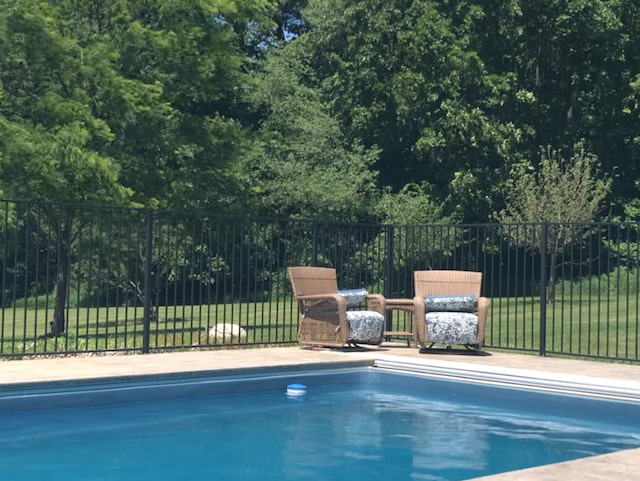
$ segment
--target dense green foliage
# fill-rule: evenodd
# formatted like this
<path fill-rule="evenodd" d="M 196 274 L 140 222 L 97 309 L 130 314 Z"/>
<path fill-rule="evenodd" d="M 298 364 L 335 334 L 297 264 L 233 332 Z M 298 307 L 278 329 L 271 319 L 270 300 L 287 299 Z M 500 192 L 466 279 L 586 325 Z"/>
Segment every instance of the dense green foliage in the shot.
<path fill-rule="evenodd" d="M 442 217 L 474 222 L 486 221 L 503 208 L 503 188 L 513 166 L 525 162 L 538 164 L 542 145 L 564 152 L 579 142 L 602 163 L 602 171 L 615 180 L 608 200 L 615 214 L 624 214 L 623 206 L 637 196 L 640 165 L 640 8 L 634 0 L 491 0 L 487 2 L 435 0 L 171 0 L 0 0 L 0 186 L 5 196 L 79 202 L 130 203 L 168 208 L 239 211 L 345 220 L 389 220 L 398 216 L 389 210 L 389 195 L 405 199 L 407 186 L 416 185 Z M 403 213 L 401 221 L 420 221 L 425 213 Z"/>
<path fill-rule="evenodd" d="M 1 130 L 0 171 L 6 196 L 52 200 L 117 203 L 131 202 L 169 207 L 219 208 L 234 200 L 238 194 L 232 168 L 250 144 L 250 135 L 239 119 L 244 110 L 239 94 L 250 81 L 246 66 L 252 61 L 242 49 L 242 38 L 225 17 L 245 24 L 268 5 L 264 1 L 237 2 L 185 1 L 91 1 L 1 0 L 0 5 L 0 126 Z"/>
<path fill-rule="evenodd" d="M 380 148 L 379 170 L 381 182 L 398 190 L 409 181 L 426 181 L 433 184 L 441 201 L 454 192 L 466 221 L 482 221 L 501 207 L 501 197 L 496 193 L 511 165 L 525 159 L 536 162 L 541 145 L 564 150 L 584 139 L 586 149 L 602 160 L 604 172 L 620 174 L 611 199 L 635 195 L 632 182 L 638 178 L 637 138 L 638 112 L 636 103 L 638 75 L 638 7 L 631 1 L 562 0 L 541 2 L 536 0 L 478 2 L 431 0 L 360 1 L 312 0 L 307 13 L 311 31 L 300 39 L 309 55 L 309 69 L 315 73 L 311 80 L 334 108 L 346 134 Z"/>
<path fill-rule="evenodd" d="M 5 198 L 150 207 L 154 209 L 246 213 L 355 222 L 414 224 L 500 221 L 587 221 L 595 219 L 637 220 L 640 157 L 640 5 L 634 0 L 0 0 L 0 191 Z M 42 245 L 58 254 L 42 288 L 56 293 L 53 335 L 65 330 L 64 310 L 78 250 L 78 232 L 92 220 L 68 209 L 29 212 L 15 231 L 45 233 Z M 557 176 L 533 178 L 528 173 L 547 169 L 550 159 L 572 158 L 575 145 L 580 145 L 580 160 L 598 159 L 601 169 L 595 172 L 588 161 L 574 164 L 574 176 L 559 184 Z M 429 254 L 421 242 L 381 235 L 366 248 L 374 250 L 390 241 L 415 244 L 412 254 L 397 262 L 409 265 Z M 171 277 L 182 260 L 153 259 L 158 273 Z M 112 273 L 107 282 L 134 286 L 136 271 Z M 513 215 L 518 201 L 542 198 L 545 202 L 525 206 L 533 215 Z M 207 232 L 182 232 L 181 244 L 200 248 L 194 237 Z M 566 192 L 586 194 L 582 203 L 563 202 Z M 576 241 L 555 238 L 554 256 Z M 446 237 L 449 250 L 463 240 Z M 131 255 L 143 262 L 142 248 Z"/>

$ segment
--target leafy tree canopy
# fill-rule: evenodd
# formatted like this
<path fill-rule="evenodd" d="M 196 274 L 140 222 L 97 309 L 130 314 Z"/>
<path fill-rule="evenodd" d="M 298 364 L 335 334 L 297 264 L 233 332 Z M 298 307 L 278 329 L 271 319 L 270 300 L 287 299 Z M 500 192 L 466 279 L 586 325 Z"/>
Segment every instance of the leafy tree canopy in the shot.
<path fill-rule="evenodd" d="M 640 178 L 640 6 L 635 0 L 461 0 L 33 0 L 0 0 L 0 186 L 7 196 L 83 202 L 111 202 L 205 210 L 257 210 L 261 213 L 366 220 L 387 215 L 374 207 L 379 197 L 402 193 L 407 185 L 420 185 L 447 219 L 450 215 L 465 222 L 484 221 L 503 207 L 502 188 L 512 167 L 536 156 L 541 145 L 569 149 L 579 141 L 600 160 L 604 171 L 615 173 L 610 197 L 621 207 L 638 194 L 634 183 Z"/>
<path fill-rule="evenodd" d="M 579 143 L 574 146 L 572 155 L 565 157 L 560 151 L 549 147 L 542 149 L 540 162 L 537 168 L 527 161 L 513 167 L 506 185 L 506 208 L 496 216 L 502 222 L 591 222 L 598 213 L 611 187 L 611 178 L 600 173 L 597 157 L 586 151 L 583 144 Z"/>
<path fill-rule="evenodd" d="M 265 113 L 260 128 L 260 139 L 244 173 L 248 187 L 254 196 L 255 207 L 261 211 L 282 215 L 354 221 L 372 218 L 372 207 L 376 198 L 376 172 L 371 168 L 377 157 L 376 149 L 365 149 L 356 141 L 347 139 L 343 134 L 338 122 L 320 99 L 318 91 L 303 85 L 299 80 L 300 72 L 305 69 L 296 44 L 291 44 L 279 54 L 270 57 L 253 96 L 255 105 Z"/>
<path fill-rule="evenodd" d="M 243 41 L 233 24 L 245 25 L 259 14 L 264 18 L 273 5 L 267 0 L 242 1 L 141 1 L 135 0 L 93 1 L 0 0 L 0 127 L 2 135 L 0 168 L 6 195 L 53 200 L 105 202 L 130 202 L 176 208 L 224 208 L 234 201 L 238 189 L 228 167 L 240 160 L 252 137 L 240 121 L 243 88 L 250 80 L 248 70 L 251 60 L 242 50 Z"/>
<path fill-rule="evenodd" d="M 611 189 L 611 178 L 600 173 L 597 157 L 586 151 L 582 143 L 577 143 L 569 156 L 565 156 L 558 150 L 548 147 L 542 150 L 540 162 L 536 169 L 531 163 L 522 163 L 511 170 L 506 189 L 506 208 L 496 215 L 500 222 L 517 225 L 508 226 L 504 231 L 506 237 L 514 244 L 549 254 L 549 276 L 547 302 L 553 302 L 555 298 L 555 272 L 560 254 L 567 248 L 576 244 L 589 235 L 589 229 L 585 229 L 584 224 L 594 220 Z"/>

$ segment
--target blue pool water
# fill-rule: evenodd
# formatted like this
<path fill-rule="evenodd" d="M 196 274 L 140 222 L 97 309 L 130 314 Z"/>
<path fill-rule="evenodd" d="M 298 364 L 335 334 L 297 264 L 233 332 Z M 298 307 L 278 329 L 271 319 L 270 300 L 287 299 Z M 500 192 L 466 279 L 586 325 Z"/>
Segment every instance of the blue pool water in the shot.
<path fill-rule="evenodd" d="M 0 479 L 25 481 L 134 480 L 298 481 L 302 480 L 397 481 L 420 479 L 432 481 L 456 481 L 640 446 L 640 404 L 632 402 L 606 400 L 449 380 L 364 368 L 329 371 L 245 375 L 238 378 L 195 377 L 37 387 L 0 393 Z M 305 396 L 286 396 L 288 383 L 299 382 L 308 386 Z"/>

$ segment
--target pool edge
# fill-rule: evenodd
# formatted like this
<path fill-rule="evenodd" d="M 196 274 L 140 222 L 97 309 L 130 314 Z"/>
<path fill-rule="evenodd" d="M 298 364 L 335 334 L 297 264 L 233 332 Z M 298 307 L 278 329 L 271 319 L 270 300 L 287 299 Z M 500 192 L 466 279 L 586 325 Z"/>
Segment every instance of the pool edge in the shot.
<path fill-rule="evenodd" d="M 377 359 L 414 359 L 428 365 L 465 365 L 470 371 L 500 368 L 543 373 L 545 377 L 568 376 L 575 374 L 584 374 L 589 378 L 616 385 L 623 379 L 640 379 L 640 365 L 606 364 L 593 361 L 543 357 L 518 353 L 492 352 L 490 357 L 457 356 L 437 357 L 418 353 L 417 349 L 407 348 L 405 344 L 384 344 L 381 349 L 359 352 L 354 351 L 316 350 L 296 346 L 249 350 L 203 351 L 176 352 L 129 356 L 93 356 L 70 358 L 63 357 L 19 360 L 0 362 L 0 389 L 8 385 L 77 380 L 96 378 L 100 380 L 133 376 L 146 372 L 153 374 L 173 372 L 184 374 L 193 371 L 224 371 L 228 368 L 235 370 L 251 365 L 261 368 L 291 368 L 295 365 L 337 363 L 347 359 L 359 359 L 370 365 Z M 472 481 L 596 481 L 629 480 L 640 479 L 640 449 L 632 449 L 568 462 L 476 478 Z"/>
<path fill-rule="evenodd" d="M 479 364 L 473 365 L 444 361 L 417 362 L 396 357 L 387 356 L 378 358 L 373 363 L 374 367 L 384 369 L 404 371 L 436 377 L 464 380 L 468 381 L 558 392 L 588 396 L 623 400 L 640 403 L 640 383 L 631 381 L 611 380 L 605 380 L 601 378 L 566 374 L 560 375 L 541 371 L 490 366 Z"/>

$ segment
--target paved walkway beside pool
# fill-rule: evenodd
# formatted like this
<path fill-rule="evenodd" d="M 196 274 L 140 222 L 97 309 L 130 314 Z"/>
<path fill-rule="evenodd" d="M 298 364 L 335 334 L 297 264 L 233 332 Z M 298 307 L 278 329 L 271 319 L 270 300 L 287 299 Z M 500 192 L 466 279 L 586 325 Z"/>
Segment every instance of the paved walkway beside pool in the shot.
<path fill-rule="evenodd" d="M 385 344 L 379 348 L 360 350 L 315 350 L 297 347 L 182 352 L 141 355 L 116 355 L 65 357 L 8 361 L 0 361 L 0 391 L 3 385 L 53 381 L 137 376 L 151 374 L 227 370 L 231 369 L 333 364 L 356 359 L 373 362 L 377 360 L 390 361 L 399 360 L 434 366 L 461 368 L 483 372 L 502 370 L 531 377 L 583 379 L 595 384 L 618 387 L 640 393 L 640 366 L 534 356 L 487 351 L 484 355 L 419 353 L 417 349 L 400 344 Z M 473 481 L 640 481 L 640 448 L 579 460 L 480 478 Z"/>

